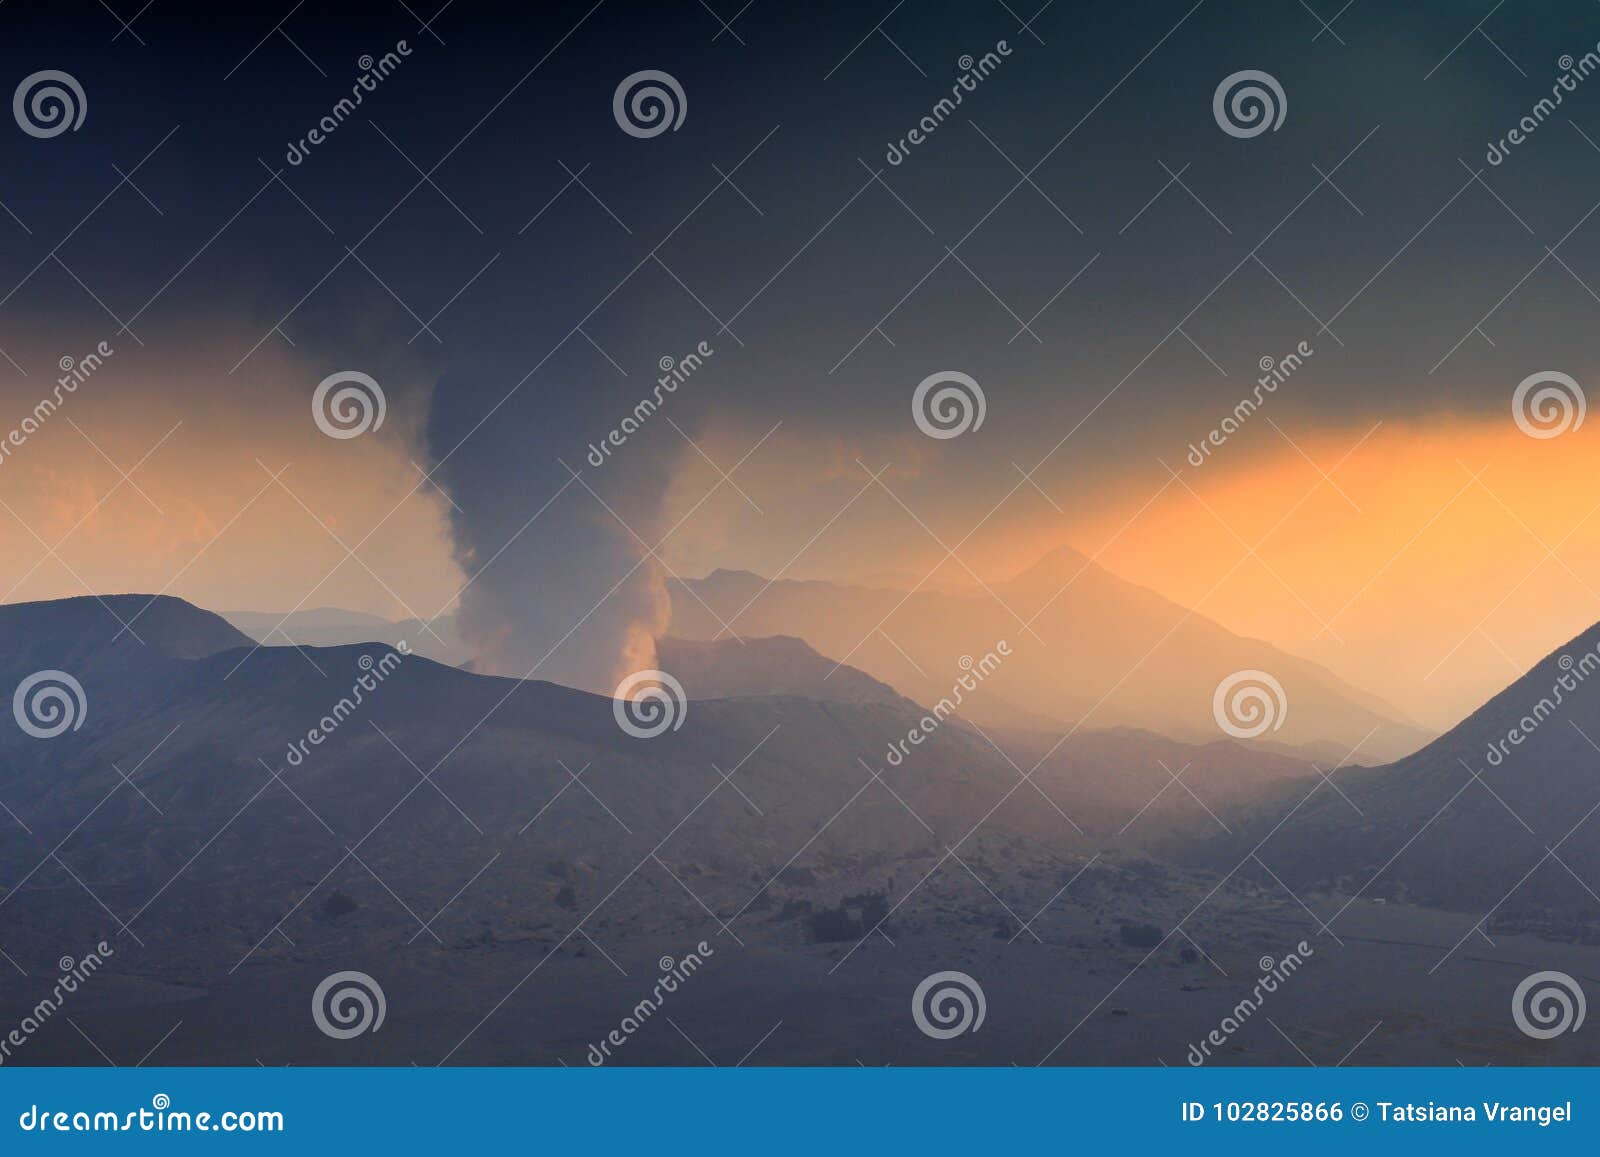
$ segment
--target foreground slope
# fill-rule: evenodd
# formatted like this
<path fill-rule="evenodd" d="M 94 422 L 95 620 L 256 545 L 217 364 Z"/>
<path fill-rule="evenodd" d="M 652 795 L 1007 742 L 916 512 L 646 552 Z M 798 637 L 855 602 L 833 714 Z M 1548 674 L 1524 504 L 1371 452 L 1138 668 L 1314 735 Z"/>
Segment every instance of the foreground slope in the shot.
<path fill-rule="evenodd" d="M 1316 960 L 1272 1013 L 1303 1049 L 1337 1060 L 1380 1016 L 1387 1027 L 1362 1046 L 1365 1060 L 1444 1062 L 1465 1052 L 1497 1062 L 1591 1056 L 1584 1036 L 1535 1055 L 1504 1014 L 1504 983 L 1526 973 L 1525 958 L 1582 972 L 1587 958 L 1501 937 L 1438 982 L 1395 943 L 1457 936 L 1449 920 L 1399 907 L 1360 909 L 1363 936 L 1332 941 L 1276 883 L 1170 866 L 1140 853 L 1142 838 L 1230 827 L 1266 782 L 1294 778 L 1296 794 L 1321 778 L 1294 760 L 1221 742 L 1198 748 L 1141 732 L 1043 736 L 993 731 L 946 719 L 898 764 L 883 758 L 887 742 L 925 724 L 923 709 L 900 700 L 851 702 L 774 693 L 765 668 L 707 672 L 749 697 L 688 701 L 679 727 L 642 739 L 620 728 L 612 701 L 550 684 L 481 677 L 377 645 L 254 648 L 211 615 L 173 599 L 0 607 L 0 687 L 45 669 L 69 670 L 84 688 L 82 724 L 48 740 L 0 727 L 0 946 L 19 972 L 0 992 L 0 1012 L 14 1023 L 34 1007 L 59 957 L 114 943 L 114 964 L 29 1043 L 23 1063 L 135 1062 L 161 1044 L 153 1063 L 585 1063 L 586 1049 L 633 1009 L 666 959 L 705 945 L 713 964 L 677 997 L 670 1015 L 695 1044 L 658 1018 L 631 1041 L 620 1063 L 703 1063 L 705 1058 L 797 1063 L 1172 1063 L 1236 1004 L 1257 960 L 1303 938 L 1316 942 Z M 930 1041 L 907 1018 L 909 994 L 926 975 L 954 968 L 979 978 L 989 994 L 991 1024 L 956 1042 Z M 382 982 L 391 1017 L 383 1031 L 345 1042 L 324 1036 L 307 1013 L 312 991 L 330 974 L 354 969 Z M 1262 1021 L 1230 1045 L 1229 1060 L 1290 1062 L 1289 1046 Z"/>
<path fill-rule="evenodd" d="M 1341 770 L 1312 795 L 1287 789 L 1261 808 L 1254 823 L 1210 849 L 1219 865 L 1265 838 L 1259 854 L 1290 886 L 1338 888 L 1351 893 L 1491 914 L 1500 925 L 1543 928 L 1569 935 L 1600 934 L 1600 747 L 1600 625 L 1553 652 L 1444 736 L 1386 768 Z"/>

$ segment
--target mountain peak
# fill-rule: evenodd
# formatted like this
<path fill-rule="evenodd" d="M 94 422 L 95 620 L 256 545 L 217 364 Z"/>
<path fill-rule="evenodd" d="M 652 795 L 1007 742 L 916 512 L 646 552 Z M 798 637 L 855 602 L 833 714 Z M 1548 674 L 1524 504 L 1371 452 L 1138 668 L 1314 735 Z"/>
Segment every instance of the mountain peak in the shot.
<path fill-rule="evenodd" d="M 128 647 L 149 647 L 168 658 L 193 659 L 241 646 L 252 646 L 252 641 L 220 617 L 177 597 L 158 594 L 98 595 L 0 605 L 0 651 L 12 659 L 36 653 L 42 666 L 63 667 L 66 654 L 83 655 Z M 59 655 L 56 659 L 44 653 L 45 649 Z"/>
<path fill-rule="evenodd" d="M 709 572 L 701 581 L 706 582 L 727 582 L 766 581 L 759 575 L 749 570 L 718 567 Z"/>
<path fill-rule="evenodd" d="M 1012 581 L 1023 581 L 1043 577 L 1069 577 L 1086 567 L 1096 566 L 1090 558 L 1069 545 L 1063 544 L 1051 549 L 1013 576 Z"/>

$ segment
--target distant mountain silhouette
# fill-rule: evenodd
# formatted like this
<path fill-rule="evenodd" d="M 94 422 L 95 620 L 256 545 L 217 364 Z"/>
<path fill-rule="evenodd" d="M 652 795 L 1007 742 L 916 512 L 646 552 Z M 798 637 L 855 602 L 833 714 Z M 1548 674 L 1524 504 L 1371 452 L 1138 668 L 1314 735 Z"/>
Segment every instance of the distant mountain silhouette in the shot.
<path fill-rule="evenodd" d="M 1261 736 L 1264 742 L 1356 753 L 1357 761 L 1395 758 L 1416 749 L 1429 735 L 1381 700 L 1346 683 L 1327 669 L 1258 640 L 1248 638 L 1118 577 L 1064 547 L 1008 582 L 959 594 L 923 590 L 912 593 L 815 581 L 769 581 L 748 572 L 718 570 L 702 579 L 672 582 L 672 634 L 696 639 L 728 638 L 723 622 L 743 636 L 793 635 L 831 658 L 851 664 L 923 703 L 948 695 L 963 656 L 980 658 L 1005 638 L 1014 652 L 971 698 L 968 715 L 980 723 L 1023 728 L 1136 727 L 1158 731 L 1187 742 L 1208 742 L 1223 737 L 1212 714 L 1212 697 L 1220 681 L 1238 670 L 1268 671 L 1284 686 L 1289 707 L 1280 729 Z"/>
<path fill-rule="evenodd" d="M 222 612 L 222 617 L 253 640 L 270 645 L 334 646 L 370 642 L 385 642 L 393 645 L 404 639 L 415 653 L 451 666 L 469 666 L 473 658 L 472 651 L 458 633 L 454 615 L 442 615 L 430 622 L 414 619 L 392 621 L 379 616 L 335 607 L 323 607 L 285 613 L 245 611 Z"/>
<path fill-rule="evenodd" d="M 862 704 L 875 703 L 906 707 L 909 701 L 891 686 L 849 666 L 840 667 L 798 638 L 778 636 L 737 640 L 729 638 L 714 642 L 667 637 L 656 640 L 658 665 L 680 680 L 691 698 L 739 698 L 762 695 L 789 695 L 822 700 Z"/>
<path fill-rule="evenodd" d="M 1600 628 L 1595 626 L 1550 655 L 1442 737 L 1389 767 L 1341 770 L 1332 777 L 1347 799 L 1323 785 L 1307 800 L 1303 789 L 1279 792 L 1233 840 L 1222 840 L 1211 848 L 1217 863 L 1243 853 L 1271 832 L 1259 856 L 1292 887 L 1322 886 L 1384 898 L 1407 898 L 1442 907 L 1484 912 L 1496 905 L 1496 918 L 1533 925 L 1594 919 L 1600 912 L 1600 741 Z"/>
<path fill-rule="evenodd" d="M 1036 995 L 1071 988 L 1079 1016 L 1145 953 L 1118 940 L 1118 927 L 1167 926 L 1213 891 L 1224 859 L 1323 781 L 1303 760 L 1223 739 L 1196 746 L 1137 729 L 1027 732 L 944 718 L 847 667 L 816 690 L 827 659 L 793 639 L 664 643 L 689 692 L 679 727 L 642 739 L 621 727 L 612 700 L 548 683 L 481 676 L 374 642 L 333 647 L 256 646 L 218 617 L 175 599 L 124 596 L 0 607 L 0 693 L 42 670 L 64 670 L 84 687 L 83 725 L 45 740 L 8 721 L 0 730 L 0 797 L 16 830 L 0 844 L 0 921 L 6 953 L 36 976 L 77 945 L 116 941 L 115 971 L 73 1017 L 111 1056 L 140 1056 L 180 1018 L 172 1056 L 192 1062 L 390 1063 L 446 1053 L 484 1013 L 517 996 L 458 1060 L 582 1058 L 583 1042 L 617 1019 L 609 997 L 590 1010 L 586 993 L 614 971 L 596 952 L 633 968 L 708 938 L 737 965 L 705 990 L 711 1015 L 782 1005 L 888 918 L 852 972 L 876 994 L 845 1031 L 850 1051 L 865 1047 L 919 978 L 986 945 L 1023 971 L 993 991 Z M 1380 862 L 1438 807 L 1454 750 L 1473 751 L 1500 723 L 1475 719 L 1396 768 L 1333 773 L 1374 817 L 1382 807 L 1398 818 L 1354 845 L 1327 786 L 1261 852 L 1267 862 L 1302 883 Z M 1367 894 L 1443 896 L 1464 863 L 1504 891 L 1524 870 L 1512 822 L 1477 785 L 1447 848 L 1399 859 L 1399 876 Z M 333 970 L 381 972 L 397 1027 L 340 1052 L 305 1019 L 282 1016 Z M 1553 718 L 1538 727 L 1525 791 L 1495 787 L 1534 823 L 1579 818 L 1600 778 Z M 1236 887 L 1196 937 L 1245 969 L 1302 914 L 1274 880 Z M 1173 942 L 1146 974 L 1164 993 L 1204 967 Z M 65 1024 L 31 1056 L 81 1059 L 82 1039 Z M 1561 850 L 1585 877 L 1598 866 L 1586 828 Z M 22 1017 L 36 996 L 26 986 L 0 994 L 0 1007 Z M 1576 719 L 1600 737 L 1600 708 L 1587 685 Z M 1144 1058 L 1101 1042 L 1076 1059 Z M 926 737 L 894 762 L 885 753 L 915 728 Z M 1507 717 L 1525 709 L 1510 692 L 1495 702 Z M 1180 853 L 1195 872 L 1162 862 Z"/>
<path fill-rule="evenodd" d="M 209 960 L 285 951 L 275 938 L 255 947 L 286 913 L 337 890 L 359 899 L 362 915 L 296 930 L 297 949 L 405 928 L 411 919 L 375 884 L 368 867 L 414 907 L 435 911 L 497 851 L 495 871 L 451 912 L 465 929 L 474 905 L 518 905 L 530 930 L 558 917 L 562 890 L 591 903 L 619 885 L 667 832 L 670 860 L 697 880 L 695 891 L 731 911 L 773 900 L 760 889 L 803 849 L 811 877 L 849 883 L 775 884 L 779 899 L 842 886 L 858 892 L 860 865 L 937 855 L 984 820 L 974 843 L 1026 840 L 1043 863 L 1081 855 L 1147 806 L 1168 775 L 1198 760 L 1189 783 L 1223 810 L 1257 787 L 1310 770 L 1283 757 L 1222 744 L 1226 773 L 1213 754 L 1152 735 L 1086 733 L 1063 745 L 1023 791 L 1017 766 L 1054 740 L 977 732 L 956 719 L 929 727 L 930 712 L 866 677 L 849 671 L 825 699 L 803 694 L 827 662 L 794 640 L 754 641 L 739 666 L 705 662 L 706 691 L 759 691 L 753 698 L 690 699 L 680 728 L 646 740 L 623 731 L 612 700 L 548 683 L 479 676 L 375 643 L 327 648 L 257 647 L 215 615 L 178 600 L 120 595 L 108 605 L 142 634 L 138 642 L 93 598 L 0 607 L 0 687 L 14 687 L 37 669 L 63 669 L 82 683 L 88 707 L 82 727 L 42 741 L 9 724 L 0 729 L 0 796 L 32 834 L 0 844 L 0 910 L 10 927 L 48 932 L 64 902 L 85 904 L 78 918 L 102 916 L 69 881 L 64 892 L 48 852 L 65 839 L 65 858 L 145 940 L 167 940 Z M 658 879 L 625 904 L 607 906 L 634 934 L 683 918 L 681 892 Z M 1177 830 L 1200 834 L 1215 822 L 1175 788 L 1140 820 L 1131 844 Z M 693 663 L 741 646 L 668 643 L 693 689 L 702 672 Z M 929 735 L 896 766 L 884 759 L 887 747 L 918 726 Z M 344 855 L 355 846 L 366 868 Z"/>
<path fill-rule="evenodd" d="M 355 899 L 361 910 L 333 923 L 310 918 L 294 932 L 299 954 L 416 928 L 388 888 L 417 910 L 437 911 L 497 852 L 494 870 L 452 907 L 440 934 L 475 935 L 472 914 L 516 909 L 527 936 L 616 889 L 669 832 L 673 839 L 658 854 L 727 911 L 773 901 L 759 889 L 804 848 L 811 878 L 826 879 L 868 854 L 889 862 L 955 841 L 1016 782 L 1016 773 L 978 738 L 951 724 L 883 778 L 894 790 L 871 784 L 886 744 L 914 725 L 922 710 L 861 679 L 862 702 L 821 701 L 783 694 L 688 702 L 681 728 L 644 740 L 620 728 L 612 700 L 548 683 L 479 676 L 375 643 L 327 648 L 259 647 L 213 614 L 176 600 L 128 596 L 106 601 L 144 637 L 141 644 L 92 598 L 0 607 L 0 687 L 12 688 L 38 669 L 64 670 L 83 685 L 87 707 L 82 727 L 46 740 L 0 726 L 0 797 L 31 833 L 0 843 L 0 911 L 12 953 L 47 943 L 69 904 L 73 919 L 119 929 L 48 857 L 52 846 L 147 943 L 168 942 L 173 969 L 198 977 L 239 960 L 283 957 L 287 945 L 270 931 L 290 911 L 311 918 L 334 891 Z M 656 872 L 606 909 L 633 934 L 687 925 L 699 909 L 668 877 Z M 1060 818 L 1032 809 L 994 819 L 996 834 L 1076 839 Z M 384 676 L 354 704 L 354 686 Z M 313 746 L 303 742 L 314 727 L 326 736 Z"/>

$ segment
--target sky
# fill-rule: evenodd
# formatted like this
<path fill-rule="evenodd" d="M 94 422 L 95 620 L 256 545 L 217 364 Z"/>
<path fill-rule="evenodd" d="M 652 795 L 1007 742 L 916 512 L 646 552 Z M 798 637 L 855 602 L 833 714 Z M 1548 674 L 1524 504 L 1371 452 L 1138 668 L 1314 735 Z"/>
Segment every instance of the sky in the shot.
<path fill-rule="evenodd" d="M 1600 493 L 1591 481 L 1598 422 L 1540 439 L 1514 421 L 1513 391 L 1534 373 L 1594 382 L 1593 326 L 1600 312 L 1600 82 L 1567 71 L 1600 41 L 1600 8 L 1574 0 L 1537 6 L 1200 3 L 815 5 L 583 2 L 516 11 L 393 1 L 320 10 L 243 4 L 200 22 L 180 6 L 75 4 L 0 7 L 0 56 L 8 86 L 45 69 L 70 73 L 85 95 L 83 124 L 53 136 L 0 133 L 0 429 L 15 429 L 53 387 L 61 359 L 114 351 L 0 466 L 0 580 L 7 600 L 162 590 L 223 611 L 341 606 L 402 618 L 457 612 L 486 669 L 608 690 L 670 625 L 662 579 L 726 568 L 847 582 L 955 585 L 1010 576 L 1062 544 L 1235 630 L 1318 660 L 1432 726 L 1445 726 L 1600 616 Z M 385 421 L 355 438 L 329 438 L 311 419 L 317 384 L 348 371 L 380 384 Z M 917 384 L 952 371 L 979 383 L 985 420 L 956 438 L 928 437 L 912 419 Z M 1282 123 L 1254 136 L 1224 132 L 1212 99 L 1224 78 L 1246 69 L 1270 74 L 1282 92 Z M 651 136 L 625 132 L 614 102 L 620 84 L 646 69 L 670 75 L 681 92 L 682 124 Z M 1311 351 L 1198 466 L 1190 453 L 1255 391 L 1261 363 Z M 590 457 L 673 365 L 702 349 L 697 366 L 596 466 Z M 388 52 L 394 64 L 319 143 L 307 136 Z M 992 63 L 919 143 L 908 136 L 986 52 Z M 1566 74 L 1561 106 L 1487 158 Z"/>

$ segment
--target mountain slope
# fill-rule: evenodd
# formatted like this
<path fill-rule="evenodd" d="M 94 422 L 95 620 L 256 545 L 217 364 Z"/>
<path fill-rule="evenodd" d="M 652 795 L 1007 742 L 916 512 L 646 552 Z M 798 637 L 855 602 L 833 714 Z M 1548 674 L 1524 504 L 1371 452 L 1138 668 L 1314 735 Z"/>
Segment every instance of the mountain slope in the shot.
<path fill-rule="evenodd" d="M 1248 639 L 1108 572 L 1065 548 L 1010 581 L 974 593 L 904 592 L 803 581 L 769 582 L 746 572 L 717 571 L 674 590 L 672 633 L 701 640 L 724 636 L 723 621 L 742 635 L 788 634 L 897 687 L 918 701 L 935 702 L 948 694 L 963 670 L 962 657 L 981 658 L 1005 639 L 1012 651 L 972 697 L 969 715 L 981 723 L 1038 728 L 1041 718 L 1066 726 L 1149 728 L 1185 741 L 1209 742 L 1222 736 L 1213 715 L 1212 696 L 1221 680 L 1239 670 L 1266 670 L 1284 686 L 1288 705 L 1279 728 L 1261 738 L 1281 744 L 1332 744 L 1363 759 L 1392 759 L 1416 749 L 1428 736 L 1381 700 L 1344 682 L 1326 669 L 1256 640 Z"/>
<path fill-rule="evenodd" d="M 125 921 L 170 972 L 201 979 L 241 962 L 315 954 L 417 931 L 415 912 L 450 911 L 436 934 L 471 938 L 484 923 L 530 936 L 600 902 L 631 934 L 698 924 L 705 912 L 681 884 L 723 912 L 759 911 L 813 888 L 817 905 L 838 902 L 837 876 L 860 892 L 863 867 L 934 855 L 988 813 L 1016 782 L 1015 772 L 978 738 L 953 725 L 939 730 L 904 767 L 884 769 L 880 785 L 864 764 L 915 723 L 921 709 L 903 701 L 826 702 L 786 695 L 687 702 L 680 727 L 646 740 L 623 731 L 611 700 L 547 683 L 483 677 L 374 644 L 324 648 L 258 647 L 209 614 L 172 599 L 140 617 L 147 644 L 137 643 L 93 600 L 0 607 L 0 686 L 13 686 L 42 666 L 64 670 L 82 682 L 88 703 L 81 727 L 46 740 L 0 726 L 0 798 L 23 829 L 0 844 L 0 921 L 13 954 L 69 928 L 74 936 L 117 934 Z M 1061 846 L 1078 838 L 1059 816 L 1034 807 L 1001 809 L 971 846 L 1023 836 Z M 273 930 L 291 917 L 294 948 Z"/>
<path fill-rule="evenodd" d="M 1192 750 L 1156 735 L 1083 735 L 1060 747 L 1030 782 L 1020 783 L 1017 760 L 1034 761 L 1054 739 L 982 734 L 955 719 L 930 725 L 927 711 L 860 676 L 858 702 L 776 693 L 682 704 L 682 726 L 642 739 L 621 729 L 612 700 L 547 683 L 480 676 L 373 644 L 329 648 L 253 647 L 214 616 L 173 599 L 152 604 L 144 645 L 134 641 L 93 600 L 0 607 L 0 688 L 48 664 L 81 679 L 88 703 L 82 726 L 46 740 L 0 726 L 0 798 L 26 832 L 0 843 L 0 911 L 11 952 L 17 936 L 70 922 L 105 934 L 128 922 L 147 944 L 166 942 L 188 974 L 290 951 L 272 929 L 292 914 L 296 953 L 323 952 L 354 937 L 414 931 L 412 911 L 451 909 L 449 926 L 466 936 L 480 919 L 534 930 L 630 885 L 606 906 L 633 933 L 695 919 L 702 910 L 669 876 L 634 877 L 656 855 L 709 906 L 730 914 L 776 903 L 829 904 L 916 859 L 918 875 L 976 827 L 966 849 L 1002 845 L 1044 864 L 1072 863 L 1142 813 L 1125 849 L 1174 830 L 1203 832 L 1215 821 L 1176 788 L 1151 804 L 1166 777 L 1159 764 L 1185 770 L 1208 805 L 1224 811 L 1264 783 L 1308 769 L 1271 753 Z M 830 664 L 794 643 L 778 644 L 803 683 Z M 362 913 L 338 921 L 317 918 L 334 893 L 356 900 Z M 892 761 L 886 752 L 916 727 L 927 738 Z M 482 869 L 469 897 L 451 897 Z M 232 644 L 200 658 L 172 657 Z"/>
<path fill-rule="evenodd" d="M 250 645 L 252 640 L 217 615 L 174 597 L 127 594 L 77 597 L 43 602 L 0 604 L 0 658 L 10 669 L 69 666 L 77 656 L 105 657 L 148 647 L 155 653 L 173 659 L 198 658 L 231 648 Z"/>
<path fill-rule="evenodd" d="M 1594 924 L 1600 909 L 1600 748 L 1600 625 L 1552 653 L 1440 739 L 1388 767 L 1339 771 L 1333 778 L 1345 797 L 1322 786 L 1307 800 L 1302 792 L 1285 791 L 1264 805 L 1238 838 L 1211 846 L 1208 857 L 1215 864 L 1243 854 L 1265 836 L 1260 857 L 1292 887 L 1332 887 L 1382 898 L 1409 898 L 1444 907 L 1494 912 L 1498 920 L 1537 926 L 1544 922 Z"/>
<path fill-rule="evenodd" d="M 901 700 L 856 702 L 767 693 L 678 704 L 682 725 L 646 739 L 623 730 L 611 700 L 547 683 L 484 677 L 373 643 L 328 648 L 252 647 L 206 613 L 176 601 L 152 604 L 142 644 L 93 601 L 0 608 L 0 688 L 48 663 L 83 679 L 89 707 L 82 726 L 46 740 L 0 726 L 0 948 L 31 977 L 0 992 L 7 1017 L 22 1019 L 62 955 L 114 941 L 116 959 L 72 1013 L 30 1045 L 29 1059 L 93 1060 L 86 1037 L 109 1056 L 144 1056 L 170 1033 L 160 1059 L 204 1063 L 382 1063 L 580 1059 L 636 1001 L 661 959 L 713 941 L 719 978 L 693 982 L 707 1000 L 685 1025 L 698 1041 L 711 1021 L 737 1027 L 742 1055 L 763 1027 L 830 1002 L 825 1047 L 856 1053 L 904 1027 L 906 995 L 933 969 L 964 967 L 1049 1038 L 983 1056 L 1039 1055 L 1076 1021 L 1121 1039 L 1078 1046 L 1073 1061 L 1144 1060 L 1157 1034 L 1172 1057 L 1238 998 L 1178 984 L 1208 970 L 1184 944 L 1170 943 L 1154 959 L 1123 932 L 1184 921 L 1218 966 L 1241 977 L 1287 934 L 1315 936 L 1277 883 L 1220 888 L 1217 872 L 1180 872 L 1139 853 L 1157 840 L 1237 825 L 1237 808 L 1278 779 L 1320 782 L 1313 769 L 1278 754 L 1219 741 L 1198 748 L 1147 732 L 1082 732 L 1069 738 L 982 731 Z M 367 972 L 387 991 L 393 1027 L 355 1041 L 331 1041 L 305 1013 L 312 991 L 332 972 Z M 1133 1035 L 1100 1011 L 1105 986 L 1120 975 L 1143 987 L 1128 1006 L 1154 1010 Z M 1306 991 L 1307 1008 L 1348 1019 L 1352 1001 L 1342 974 Z M 774 1055 L 792 1063 L 844 1057 L 785 1044 Z M 894 761 L 886 751 L 916 728 L 926 737 Z M 1373 966 L 1391 1000 L 1392 956 Z M 743 690 L 780 674 L 758 663 Z M 801 677 L 826 660 L 799 651 Z M 642 1038 L 639 1060 L 662 1057 Z M 145 600 L 113 606 L 128 618 Z M 656 1025 L 667 1048 L 682 1039 Z"/>
<path fill-rule="evenodd" d="M 658 665 L 681 680 L 690 699 L 739 698 L 761 695 L 788 695 L 837 702 L 907 705 L 908 701 L 893 687 L 849 666 L 837 666 L 798 638 L 784 636 L 714 641 L 682 639 L 670 636 L 656 640 Z"/>

